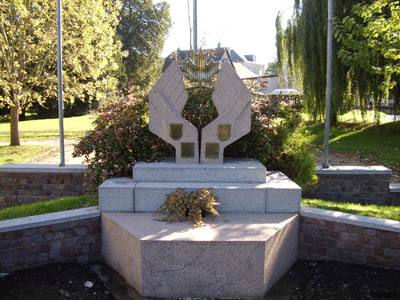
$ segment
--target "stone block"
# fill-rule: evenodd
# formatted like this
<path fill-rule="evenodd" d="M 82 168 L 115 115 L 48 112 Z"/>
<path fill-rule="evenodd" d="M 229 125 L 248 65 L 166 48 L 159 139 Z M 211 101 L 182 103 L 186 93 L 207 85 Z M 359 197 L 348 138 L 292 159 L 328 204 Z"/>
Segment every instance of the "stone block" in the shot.
<path fill-rule="evenodd" d="M 223 63 L 220 71 L 218 75 L 218 79 L 212 97 L 213 101 L 218 112 L 218 117 L 202 129 L 201 140 L 201 152 L 200 162 L 206 164 L 221 164 L 224 160 L 224 151 L 225 147 L 234 142 L 251 131 L 251 96 L 250 92 L 239 77 L 234 69 L 227 63 Z"/>
<path fill-rule="evenodd" d="M 149 99 L 149 130 L 153 133 L 161 138 L 168 143 L 174 146 L 176 153 L 176 163 L 199 163 L 198 131 L 196 127 L 183 118 L 181 114 L 187 100 L 188 96 L 183 80 L 184 76 L 176 61 L 172 61 L 167 69 L 162 75 L 159 81 L 154 86 L 150 92 Z"/>
<path fill-rule="evenodd" d="M 267 172 L 267 187 L 266 210 L 267 213 L 284 212 L 300 212 L 301 204 L 301 188 L 284 174 L 280 172 Z"/>
<path fill-rule="evenodd" d="M 135 191 L 135 212 L 153 212 L 157 210 L 163 202 L 167 195 L 175 191 L 179 188 L 184 188 L 188 192 L 196 190 L 200 188 L 210 188 L 217 197 L 217 201 L 221 204 L 216 208 L 220 212 L 261 212 L 265 213 L 266 197 L 266 183 L 262 184 L 250 184 L 228 183 L 201 183 L 183 182 L 179 183 L 165 182 L 140 182 L 136 184 Z"/>
<path fill-rule="evenodd" d="M 134 211 L 134 190 L 136 183 L 134 183 L 132 179 L 128 178 L 113 178 L 107 180 L 99 186 L 99 205 L 100 211 L 115 211 L 113 212 L 122 211 Z"/>
<path fill-rule="evenodd" d="M 215 219 L 205 219 L 205 225 L 198 228 L 187 222 L 167 223 L 156 221 L 162 215 L 150 213 L 102 213 L 102 243 L 104 260 L 121 275 L 144 297 L 169 298 L 214 298 L 241 299 L 262 298 L 268 290 L 281 276 L 287 272 L 297 259 L 298 227 L 298 214 L 223 214 Z"/>
<path fill-rule="evenodd" d="M 136 163 L 133 169 L 133 180 L 136 182 L 194 182 L 235 183 L 266 183 L 266 169 L 258 160 L 252 159 L 230 159 L 221 164 L 177 164 L 172 161 L 167 161 L 151 163 L 140 162 Z"/>

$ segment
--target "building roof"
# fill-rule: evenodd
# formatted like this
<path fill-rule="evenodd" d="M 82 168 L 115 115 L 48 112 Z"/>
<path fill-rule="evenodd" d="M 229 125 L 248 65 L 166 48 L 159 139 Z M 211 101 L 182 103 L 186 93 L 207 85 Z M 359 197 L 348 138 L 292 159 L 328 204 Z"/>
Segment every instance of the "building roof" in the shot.
<path fill-rule="evenodd" d="M 254 73 L 245 66 L 240 63 L 235 62 L 233 63 L 237 74 L 238 74 L 239 78 L 244 79 L 260 77 L 258 75 Z"/>

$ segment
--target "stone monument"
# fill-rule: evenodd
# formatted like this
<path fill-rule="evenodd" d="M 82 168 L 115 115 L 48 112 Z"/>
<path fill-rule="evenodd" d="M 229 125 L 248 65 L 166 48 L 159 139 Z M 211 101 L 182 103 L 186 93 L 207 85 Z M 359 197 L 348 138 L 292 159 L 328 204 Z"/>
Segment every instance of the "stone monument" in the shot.
<path fill-rule="evenodd" d="M 252 159 L 223 160 L 224 148 L 250 131 L 250 94 L 229 63 L 222 64 L 212 98 L 218 112 L 218 117 L 202 129 L 202 139 L 199 146 L 197 129 L 180 115 L 188 98 L 183 81 L 183 74 L 177 62 L 172 62 L 150 93 L 150 130 L 176 148 L 176 160 L 151 163 L 137 162 L 133 169 L 133 178 L 113 178 L 106 181 L 99 187 L 99 207 L 101 211 L 102 233 L 102 250 L 104 261 L 117 271 L 123 278 L 143 296 L 169 298 L 217 298 L 240 299 L 261 298 L 283 274 L 289 270 L 297 258 L 299 216 L 301 195 L 301 188 L 280 172 L 267 171 L 259 161 Z M 205 226 L 198 228 L 187 222 L 169 224 L 157 221 L 161 216 L 155 213 L 169 193 L 173 192 L 178 188 L 184 188 L 188 191 L 209 187 L 217 197 L 219 216 L 214 220 L 204 218 Z M 196 78 L 206 79 L 208 74 L 212 74 L 215 67 L 210 65 L 205 73 L 192 72 Z"/>
<path fill-rule="evenodd" d="M 183 81 L 184 75 L 176 61 L 172 61 L 170 65 L 150 92 L 149 130 L 176 148 L 176 163 L 201 163 L 210 164 L 223 163 L 223 155 L 225 147 L 250 132 L 251 126 L 250 110 L 251 102 L 251 94 L 228 62 L 223 63 L 218 74 L 218 80 L 212 98 L 218 112 L 218 117 L 202 129 L 201 149 L 199 157 L 198 133 L 196 128 L 181 116 L 182 111 L 187 101 L 187 94 Z M 198 58 L 194 60 L 207 69 L 207 64 Z M 191 76 L 203 78 L 206 76 L 198 76 L 199 71 L 195 73 L 190 72 Z M 205 57 L 201 51 L 198 57 Z"/>

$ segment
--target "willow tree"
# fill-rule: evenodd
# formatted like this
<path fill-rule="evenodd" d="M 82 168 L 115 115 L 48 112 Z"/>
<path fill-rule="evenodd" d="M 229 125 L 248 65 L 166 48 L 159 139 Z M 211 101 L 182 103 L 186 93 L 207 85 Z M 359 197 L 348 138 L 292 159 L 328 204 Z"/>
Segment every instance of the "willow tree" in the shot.
<path fill-rule="evenodd" d="M 352 80 L 364 98 L 371 96 L 378 101 L 378 106 L 382 98 L 388 98 L 390 92 L 398 85 L 400 74 L 400 2 L 388 0 L 376 0 L 369 3 L 362 3 L 354 5 L 349 16 L 347 16 L 337 23 L 337 39 L 341 42 L 342 46 L 338 53 L 341 60 L 344 64 L 353 70 L 352 74 Z M 373 82 L 374 86 L 366 85 L 365 82 Z M 397 105 L 399 100 L 397 96 Z M 398 87 L 394 91 L 398 91 Z"/>
<path fill-rule="evenodd" d="M 10 123 L 11 145 L 20 145 L 18 126 L 20 108 L 34 101 L 41 101 L 46 98 L 57 98 L 57 80 L 56 67 L 57 63 L 56 8 L 56 1 L 50 0 L 27 0 L 21 1 L 5 0 L 0 2 L 0 105 L 8 105 L 10 109 Z M 117 80 L 110 74 L 118 67 L 114 60 L 122 55 L 120 43 L 115 41 L 115 27 L 118 21 L 119 7 L 119 2 L 114 0 L 88 0 L 84 1 L 76 0 L 63 0 L 63 64 L 64 76 L 63 80 L 65 101 L 73 102 L 77 98 L 88 101 L 94 98 L 101 99 L 107 91 L 116 86 Z"/>
<path fill-rule="evenodd" d="M 315 118 L 323 116 L 325 111 L 326 64 L 327 52 L 327 1 L 315 0 L 309 0 L 300 2 L 300 0 L 294 0 L 295 8 L 293 16 L 283 34 L 285 48 L 278 50 L 286 53 L 286 56 L 292 58 L 286 62 L 287 66 L 286 68 L 290 74 L 288 78 L 301 78 L 300 84 L 308 110 Z M 341 39 L 333 39 L 333 51 L 332 64 L 333 68 L 332 81 L 332 103 L 331 118 L 333 126 L 337 124 L 339 114 L 346 112 L 353 108 L 358 100 L 359 104 L 360 94 L 365 95 L 360 89 L 363 85 L 373 85 L 373 83 L 365 72 L 361 72 L 344 63 L 342 59 L 338 54 L 343 47 Z M 367 1 L 359 0 L 335 0 L 334 11 L 334 15 L 336 20 L 334 30 L 335 35 L 337 36 L 336 26 L 347 16 L 352 13 L 353 6 L 358 3 L 364 3 Z M 358 81 L 355 86 L 353 80 Z"/>

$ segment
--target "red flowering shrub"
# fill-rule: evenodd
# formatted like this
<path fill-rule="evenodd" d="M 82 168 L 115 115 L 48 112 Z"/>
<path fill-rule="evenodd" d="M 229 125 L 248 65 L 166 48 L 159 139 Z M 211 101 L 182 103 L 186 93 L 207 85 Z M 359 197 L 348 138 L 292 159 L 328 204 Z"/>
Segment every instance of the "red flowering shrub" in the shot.
<path fill-rule="evenodd" d="M 90 181 L 95 185 L 101 184 L 105 179 L 115 176 L 127 176 L 132 174 L 132 166 L 138 161 L 154 161 L 162 158 L 175 156 L 173 147 L 167 144 L 150 132 L 148 126 L 148 97 L 136 88 L 131 88 L 126 95 L 115 93 L 110 96 L 104 104 L 99 108 L 97 117 L 95 121 L 95 128 L 87 133 L 75 147 L 73 156 L 84 156 L 85 162 L 88 163 L 88 173 Z"/>

